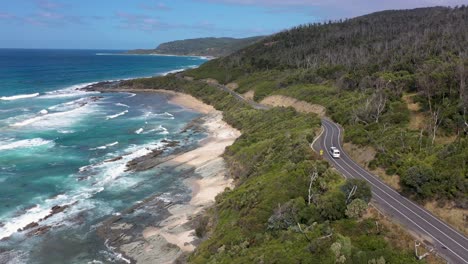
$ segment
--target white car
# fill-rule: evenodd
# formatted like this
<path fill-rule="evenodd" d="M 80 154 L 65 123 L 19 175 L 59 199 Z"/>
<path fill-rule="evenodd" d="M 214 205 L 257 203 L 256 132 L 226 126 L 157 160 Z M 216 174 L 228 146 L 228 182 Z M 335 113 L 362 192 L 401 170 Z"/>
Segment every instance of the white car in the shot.
<path fill-rule="evenodd" d="M 330 153 L 333 158 L 340 158 L 340 151 L 335 147 L 331 147 L 330 149 Z"/>

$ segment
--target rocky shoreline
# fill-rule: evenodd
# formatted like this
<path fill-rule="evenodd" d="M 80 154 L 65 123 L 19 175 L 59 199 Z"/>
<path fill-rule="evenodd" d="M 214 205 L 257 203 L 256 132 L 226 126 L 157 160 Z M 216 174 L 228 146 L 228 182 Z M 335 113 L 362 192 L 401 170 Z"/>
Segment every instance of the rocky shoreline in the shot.
<path fill-rule="evenodd" d="M 123 263 L 172 263 L 182 256 L 194 250 L 201 240 L 195 235 L 194 220 L 202 216 L 205 209 L 213 204 L 215 196 L 231 185 L 232 181 L 227 177 L 224 161 L 221 156 L 225 147 L 233 143 L 236 138 L 240 135 L 239 131 L 233 129 L 223 122 L 221 113 L 216 111 L 201 118 L 198 122 L 210 135 L 201 142 L 199 147 L 189 151 L 182 151 L 163 157 L 154 158 L 150 155 L 137 162 L 139 167 L 152 163 L 156 169 L 178 174 L 180 179 L 184 179 L 185 185 L 192 193 L 191 197 L 180 195 L 173 193 L 169 195 L 159 194 L 152 196 L 137 204 L 104 221 L 97 230 L 98 235 L 106 242 L 106 247 L 113 250 Z"/>
<path fill-rule="evenodd" d="M 178 193 L 179 189 L 175 189 L 170 193 L 155 194 L 132 206 L 103 220 L 96 228 L 96 234 L 112 254 L 112 262 L 117 263 L 172 263 L 194 250 L 201 240 L 195 235 L 194 221 L 202 217 L 206 209 L 214 203 L 214 197 L 232 185 L 232 181 L 226 173 L 226 169 L 222 155 L 226 147 L 231 145 L 241 133 L 227 124 L 222 119 L 222 113 L 196 99 L 192 96 L 165 90 L 136 90 L 120 86 L 121 81 L 95 83 L 80 90 L 88 91 L 111 92 L 157 92 L 166 95 L 169 102 L 205 114 L 202 117 L 195 119 L 182 129 L 180 133 L 189 133 L 193 131 L 209 135 L 196 145 L 185 145 L 178 141 L 163 140 L 164 147 L 152 150 L 149 154 L 129 161 L 126 165 L 128 171 L 145 171 L 153 168 L 156 174 L 165 173 L 175 174 L 184 182 L 186 193 Z M 44 235 L 55 227 L 41 223 L 46 219 L 69 210 L 74 204 L 52 206 L 48 214 L 38 221 L 29 223 L 17 231 L 25 233 L 27 237 Z M 116 157 L 102 162 L 111 162 L 119 160 L 124 157 Z M 86 180 L 86 178 L 77 178 L 77 180 Z"/>
<path fill-rule="evenodd" d="M 196 236 L 194 221 L 203 216 L 206 209 L 213 204 L 216 196 L 227 188 L 232 186 L 232 181 L 228 175 L 222 155 L 226 147 L 230 145 L 240 136 L 240 132 L 226 124 L 222 119 L 222 113 L 196 99 L 188 95 L 165 90 L 138 90 L 120 86 L 121 81 L 97 83 L 84 89 L 88 91 L 113 92 L 156 92 L 163 93 L 168 96 L 169 101 L 179 105 L 205 114 L 202 118 L 195 119 L 181 131 L 193 130 L 207 133 L 208 137 L 202 140 L 197 148 L 189 150 L 178 146 L 180 142 L 170 141 L 165 144 L 174 148 L 169 155 L 164 155 L 164 150 L 155 150 L 145 156 L 131 161 L 127 164 L 128 170 L 135 171 L 146 170 L 152 168 L 160 171 L 169 171 L 178 175 L 180 179 L 184 179 L 186 188 L 191 191 L 191 197 L 180 195 L 173 193 L 168 196 L 164 194 L 156 194 L 133 206 L 105 220 L 97 229 L 97 233 L 105 242 L 106 247 L 114 252 L 117 257 L 116 261 L 120 263 L 173 263 L 178 259 L 193 251 L 201 240 Z"/>

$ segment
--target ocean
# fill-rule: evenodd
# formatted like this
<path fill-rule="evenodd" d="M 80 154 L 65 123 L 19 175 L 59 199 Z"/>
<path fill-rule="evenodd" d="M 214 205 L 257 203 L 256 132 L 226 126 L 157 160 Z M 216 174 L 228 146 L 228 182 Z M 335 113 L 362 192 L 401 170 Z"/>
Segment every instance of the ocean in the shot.
<path fill-rule="evenodd" d="M 139 203 L 147 197 L 157 194 L 164 199 L 170 199 L 175 195 L 189 195 L 190 193 L 179 178 L 167 171 L 148 170 L 141 172 L 128 172 L 126 165 L 129 161 L 147 154 L 153 150 L 165 148 L 171 152 L 170 142 L 177 141 L 179 147 L 192 148 L 206 135 L 196 131 L 188 132 L 182 129 L 201 114 L 170 103 L 164 95 L 154 94 L 110 93 L 103 94 L 76 90 L 96 82 L 159 75 L 197 66 L 205 62 L 205 58 L 144 55 L 121 55 L 119 51 L 87 50 L 34 50 L 0 49 L 0 263 L 97 263 L 122 262 L 107 245 L 104 240 L 96 235 L 96 229 L 107 217 L 119 215 L 120 211 Z"/>

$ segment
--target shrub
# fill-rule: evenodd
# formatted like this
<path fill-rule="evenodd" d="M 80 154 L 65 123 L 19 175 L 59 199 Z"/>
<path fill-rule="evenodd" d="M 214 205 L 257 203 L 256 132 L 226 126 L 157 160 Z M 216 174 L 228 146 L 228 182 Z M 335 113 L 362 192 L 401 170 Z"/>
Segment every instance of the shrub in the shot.
<path fill-rule="evenodd" d="M 366 210 L 368 206 L 368 204 L 362 200 L 360 199 L 354 199 L 351 203 L 347 205 L 346 214 L 347 217 L 352 218 L 360 218 L 362 215 Z"/>

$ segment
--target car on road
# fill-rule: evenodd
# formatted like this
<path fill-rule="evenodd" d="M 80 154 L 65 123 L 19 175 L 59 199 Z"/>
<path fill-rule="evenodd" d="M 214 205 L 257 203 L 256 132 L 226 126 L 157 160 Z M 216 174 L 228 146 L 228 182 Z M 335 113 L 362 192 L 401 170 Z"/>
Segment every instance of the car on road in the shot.
<path fill-rule="evenodd" d="M 340 158 L 340 151 L 335 147 L 331 147 L 330 149 L 330 153 L 333 158 Z"/>

